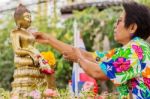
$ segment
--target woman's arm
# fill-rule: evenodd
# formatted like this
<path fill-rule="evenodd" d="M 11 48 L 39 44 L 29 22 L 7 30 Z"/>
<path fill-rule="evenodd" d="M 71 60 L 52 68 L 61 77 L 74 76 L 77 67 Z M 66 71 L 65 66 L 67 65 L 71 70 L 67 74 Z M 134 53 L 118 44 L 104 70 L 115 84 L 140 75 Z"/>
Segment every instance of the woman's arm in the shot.
<path fill-rule="evenodd" d="M 84 58 L 92 62 L 95 62 L 96 64 L 96 60 L 93 56 L 92 52 L 90 52 L 80 49 L 81 54 L 85 57 Z"/>
<path fill-rule="evenodd" d="M 76 54 L 75 58 L 76 56 L 77 60 L 76 62 L 80 64 L 80 65 L 86 73 L 90 75 L 91 76 L 96 79 L 107 80 L 108 79 L 106 75 L 105 75 L 101 69 L 98 64 L 98 62 L 89 60 L 86 58 L 84 57 L 86 56 L 83 56 L 80 49 L 76 48 L 74 48 L 73 52 L 75 56 Z M 69 55 L 73 53 L 71 52 L 66 52 L 64 55 L 65 58 L 68 59 L 72 56 Z M 86 55 L 90 55 L 92 54 L 88 54 Z"/>
<path fill-rule="evenodd" d="M 65 43 L 59 40 L 58 40 L 55 38 L 51 36 L 48 36 L 48 42 L 47 43 L 52 46 L 52 47 L 58 51 L 59 51 L 62 55 L 64 51 L 72 51 L 73 46 Z"/>
<path fill-rule="evenodd" d="M 33 34 L 38 42 L 41 43 L 49 44 L 51 46 L 62 54 L 64 54 L 66 52 L 71 52 L 70 55 L 70 60 L 76 61 L 77 60 L 76 56 L 74 52 L 74 47 L 71 45 L 65 43 L 59 40 L 58 40 L 55 38 L 51 36 L 44 33 L 42 33 L 36 32 L 38 33 L 33 33 Z M 94 61 L 93 57 L 91 53 L 83 50 L 80 50 L 80 51 L 85 58 L 91 61 Z"/>
<path fill-rule="evenodd" d="M 106 76 L 98 65 L 98 63 L 95 63 L 87 60 L 83 58 L 79 58 L 78 61 L 78 62 L 85 72 L 92 77 L 96 79 L 103 80 L 108 80 L 107 76 Z"/>
<path fill-rule="evenodd" d="M 98 63 L 92 62 L 84 58 L 78 49 L 77 48 L 75 52 L 78 56 L 76 57 L 78 57 L 78 61 L 77 61 L 86 73 L 93 77 L 93 78 L 103 80 L 108 80 L 107 76 L 105 75 L 99 66 Z"/>

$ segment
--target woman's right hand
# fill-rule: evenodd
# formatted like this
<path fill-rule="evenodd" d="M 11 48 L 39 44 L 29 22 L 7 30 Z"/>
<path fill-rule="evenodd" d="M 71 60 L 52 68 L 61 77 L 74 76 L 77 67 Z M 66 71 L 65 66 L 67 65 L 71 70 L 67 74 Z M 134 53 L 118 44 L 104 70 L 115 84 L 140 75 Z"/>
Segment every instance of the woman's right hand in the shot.
<path fill-rule="evenodd" d="M 47 42 L 48 44 L 48 38 L 49 40 L 48 35 L 44 34 L 45 33 L 36 32 L 34 33 L 32 33 L 35 38 L 37 42 L 46 44 Z"/>

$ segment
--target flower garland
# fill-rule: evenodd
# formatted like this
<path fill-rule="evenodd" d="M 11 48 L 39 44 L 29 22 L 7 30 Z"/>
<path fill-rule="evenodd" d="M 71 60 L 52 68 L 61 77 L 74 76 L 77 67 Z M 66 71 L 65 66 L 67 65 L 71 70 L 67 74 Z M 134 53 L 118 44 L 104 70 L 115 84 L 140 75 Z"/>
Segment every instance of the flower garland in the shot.
<path fill-rule="evenodd" d="M 56 61 L 53 53 L 49 51 L 47 52 L 41 52 L 40 55 L 37 56 L 38 59 L 40 64 L 40 70 L 42 73 L 49 74 L 53 74 L 54 72 L 54 68 Z"/>
<path fill-rule="evenodd" d="M 56 63 L 56 59 L 55 58 L 54 53 L 53 53 L 50 51 L 46 52 L 41 52 L 41 54 L 46 61 L 47 59 L 49 66 L 50 64 L 51 68 L 54 68 Z"/>

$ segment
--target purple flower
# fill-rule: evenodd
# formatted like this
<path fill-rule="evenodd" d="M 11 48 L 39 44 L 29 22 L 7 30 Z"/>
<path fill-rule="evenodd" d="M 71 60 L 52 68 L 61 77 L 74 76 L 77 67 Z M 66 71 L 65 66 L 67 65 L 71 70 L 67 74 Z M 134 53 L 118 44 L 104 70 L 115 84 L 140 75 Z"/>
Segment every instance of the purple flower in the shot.
<path fill-rule="evenodd" d="M 40 91 L 36 90 L 33 90 L 35 91 L 30 92 L 29 96 L 30 96 L 34 99 L 41 99 L 41 95 Z"/>
<path fill-rule="evenodd" d="M 127 71 L 130 67 L 130 60 L 126 60 L 125 58 L 121 57 L 120 57 L 114 62 L 113 63 L 114 67 L 115 67 L 117 72 L 119 72 L 119 73 L 123 71 Z"/>

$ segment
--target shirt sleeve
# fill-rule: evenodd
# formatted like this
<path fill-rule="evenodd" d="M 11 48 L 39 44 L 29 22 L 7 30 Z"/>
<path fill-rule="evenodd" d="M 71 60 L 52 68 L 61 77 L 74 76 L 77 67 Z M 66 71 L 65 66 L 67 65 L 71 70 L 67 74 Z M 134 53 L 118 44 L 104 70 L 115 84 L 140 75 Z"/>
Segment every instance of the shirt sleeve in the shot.
<path fill-rule="evenodd" d="M 96 61 L 99 62 L 104 61 L 110 58 L 113 53 L 114 55 L 115 49 L 113 49 L 109 51 L 102 51 L 104 52 L 97 51 L 93 52 L 93 56 Z"/>
<path fill-rule="evenodd" d="M 134 45 L 131 45 L 131 46 L 119 48 L 117 49 L 115 49 L 114 53 L 110 53 L 110 52 L 105 55 L 108 56 L 106 60 L 102 61 L 99 62 L 99 66 L 103 72 L 107 75 L 114 84 L 119 86 L 120 85 L 127 82 L 128 80 L 133 78 L 137 76 L 141 73 L 141 64 L 143 65 L 145 64 L 140 63 L 139 56 L 140 52 L 139 54 L 138 50 L 135 50 L 133 47 Z M 136 45 L 134 46 L 140 47 Z M 110 55 L 107 55 L 108 54 Z"/>
<path fill-rule="evenodd" d="M 94 59 L 98 62 L 102 61 L 104 59 L 106 52 L 102 52 L 96 51 L 92 53 Z"/>

